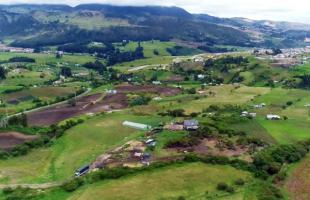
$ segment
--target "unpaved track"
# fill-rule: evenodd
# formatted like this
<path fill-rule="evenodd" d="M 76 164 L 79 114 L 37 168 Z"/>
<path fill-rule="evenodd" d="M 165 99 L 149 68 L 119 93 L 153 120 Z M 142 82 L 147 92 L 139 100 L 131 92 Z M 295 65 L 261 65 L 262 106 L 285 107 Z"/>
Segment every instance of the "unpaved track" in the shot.
<path fill-rule="evenodd" d="M 60 186 L 64 183 L 57 182 L 59 183 L 55 182 L 51 182 L 49 183 L 33 184 L 0 184 L 0 189 L 11 188 L 15 188 L 19 187 L 23 188 L 38 189 L 47 189 Z"/>

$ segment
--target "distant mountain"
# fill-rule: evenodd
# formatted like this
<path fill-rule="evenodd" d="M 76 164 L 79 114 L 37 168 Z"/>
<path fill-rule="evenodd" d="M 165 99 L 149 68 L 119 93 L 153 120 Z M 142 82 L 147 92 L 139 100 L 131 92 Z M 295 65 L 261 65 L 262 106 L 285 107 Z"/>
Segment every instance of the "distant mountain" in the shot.
<path fill-rule="evenodd" d="M 13 40 L 12 45 L 26 47 L 38 47 L 71 43 L 84 43 L 92 41 L 103 42 L 117 42 L 125 40 L 149 40 L 153 39 L 166 40 L 176 39 L 193 43 L 203 46 L 224 45 L 228 45 L 248 47 L 255 46 L 276 46 L 281 47 L 305 45 L 303 36 L 308 37 L 309 26 L 302 24 L 282 22 L 262 21 L 257 21 L 240 18 L 220 18 L 208 15 L 201 15 L 191 14 L 182 8 L 174 7 L 148 6 L 139 7 L 137 6 L 118 6 L 98 4 L 85 4 L 72 7 L 65 5 L 40 5 L 20 4 L 18 5 L 0 5 L 0 39 L 3 40 L 9 38 Z M 304 31 L 304 35 L 299 33 L 300 29 Z"/>

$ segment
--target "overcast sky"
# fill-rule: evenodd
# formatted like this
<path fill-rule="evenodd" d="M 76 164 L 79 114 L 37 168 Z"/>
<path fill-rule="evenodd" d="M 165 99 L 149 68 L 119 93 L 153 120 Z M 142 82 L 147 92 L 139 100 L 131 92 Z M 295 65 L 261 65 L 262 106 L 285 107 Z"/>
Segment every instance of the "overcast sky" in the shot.
<path fill-rule="evenodd" d="M 51 0 L 47 1 L 43 0 L 0 0 L 0 4 L 29 3 L 58 3 L 74 5 L 85 3 L 98 3 L 122 5 L 152 5 L 175 6 L 181 7 L 192 13 L 205 13 L 222 17 L 245 17 L 253 19 L 266 19 L 282 21 L 290 21 L 301 22 L 310 24 L 310 0 L 116 0 L 118 1 L 112 0 Z"/>

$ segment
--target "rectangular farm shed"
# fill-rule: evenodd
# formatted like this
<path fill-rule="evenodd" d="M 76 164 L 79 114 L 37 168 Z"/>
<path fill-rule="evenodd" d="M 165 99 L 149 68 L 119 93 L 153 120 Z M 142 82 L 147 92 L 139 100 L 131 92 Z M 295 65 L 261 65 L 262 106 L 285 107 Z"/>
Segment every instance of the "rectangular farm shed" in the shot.
<path fill-rule="evenodd" d="M 139 123 L 132 122 L 128 121 L 124 121 L 123 124 L 123 126 L 127 126 L 132 128 L 140 130 L 146 130 L 144 131 L 149 130 L 152 128 L 152 127 L 148 125 Z"/>

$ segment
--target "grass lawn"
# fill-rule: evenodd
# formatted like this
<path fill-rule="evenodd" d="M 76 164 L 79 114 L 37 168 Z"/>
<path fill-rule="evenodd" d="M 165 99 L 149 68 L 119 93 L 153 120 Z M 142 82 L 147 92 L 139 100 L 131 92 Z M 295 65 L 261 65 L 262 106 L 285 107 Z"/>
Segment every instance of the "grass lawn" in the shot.
<path fill-rule="evenodd" d="M 308 120 L 299 120 L 293 119 L 274 121 L 268 120 L 261 118 L 257 120 L 270 134 L 277 142 L 282 143 L 290 143 L 302 140 L 310 139 L 310 124 Z"/>
<path fill-rule="evenodd" d="M 172 56 L 167 56 L 163 57 L 157 57 L 142 59 L 137 60 L 129 62 L 125 62 L 114 66 L 112 67 L 122 71 L 126 71 L 131 68 L 134 67 L 149 65 L 160 64 L 170 64 L 172 62 L 173 58 Z"/>
<path fill-rule="evenodd" d="M 0 82 L 2 86 L 3 85 L 11 86 L 18 85 L 27 85 L 25 86 L 42 84 L 45 82 L 56 77 L 54 75 L 48 71 L 44 72 L 44 76 L 45 77 L 39 77 L 43 74 L 42 72 L 30 71 L 26 71 L 28 72 L 24 72 L 21 74 L 16 75 L 16 74 L 9 73 L 7 79 L 4 80 Z"/>
<path fill-rule="evenodd" d="M 196 99 L 189 98 L 185 96 L 184 98 L 180 98 L 176 100 L 167 101 L 164 99 L 163 101 L 159 101 L 160 105 L 169 108 L 169 109 L 174 108 L 180 108 L 185 109 L 187 113 L 196 112 L 201 112 L 205 108 L 213 104 L 222 105 L 228 104 L 237 105 L 242 105 L 248 102 L 252 99 L 258 95 L 267 93 L 269 90 L 268 88 L 252 87 L 243 87 L 236 89 L 231 85 L 226 85 L 220 86 L 209 87 L 206 92 L 207 97 L 202 97 L 196 100 Z M 209 95 L 209 92 L 211 92 L 215 95 Z"/>
<path fill-rule="evenodd" d="M 135 116 L 124 112 L 122 113 L 116 113 L 99 116 L 89 120 L 84 123 L 69 130 L 50 147 L 44 149 L 34 150 L 25 156 L 4 160 L 0 160 L 0 182 L 7 183 L 26 183 L 41 182 L 62 180 L 71 177 L 76 169 L 94 160 L 98 156 L 108 150 L 121 145 L 132 138 L 140 136 L 144 132 L 122 126 L 122 122 L 126 120 L 149 124 L 149 125 L 156 126 L 160 122 L 168 119 L 157 117 L 151 117 Z"/>
<path fill-rule="evenodd" d="M 118 180 L 105 181 L 86 186 L 74 193 L 70 200 L 88 200 L 99 199 L 102 197 L 107 200 L 111 199 L 124 199 L 128 200 L 143 199 L 175 199 L 182 195 L 187 199 L 205 199 L 207 191 L 209 196 L 220 195 L 218 196 L 225 195 L 222 199 L 228 200 L 233 199 L 235 200 L 242 199 L 240 195 L 237 194 L 230 197 L 224 193 L 216 191 L 216 187 L 219 182 L 225 182 L 232 185 L 235 180 L 241 178 L 249 181 L 251 178 L 248 172 L 241 171 L 228 166 L 210 165 L 199 163 L 194 163 L 190 164 L 179 164 L 148 172 L 144 172 L 139 174 L 122 178 Z"/>
<path fill-rule="evenodd" d="M 155 57 L 160 56 L 170 56 L 170 54 L 171 53 L 167 52 L 167 48 L 171 48 L 175 46 L 177 44 L 174 42 L 163 42 L 155 40 L 156 41 L 144 41 L 140 43 L 144 50 L 144 56 L 147 58 Z M 138 47 L 138 43 L 136 42 L 131 42 L 124 46 L 118 45 L 116 46 L 119 47 L 121 51 L 133 51 Z M 157 50 L 159 54 L 157 55 L 154 54 L 154 50 Z"/>

